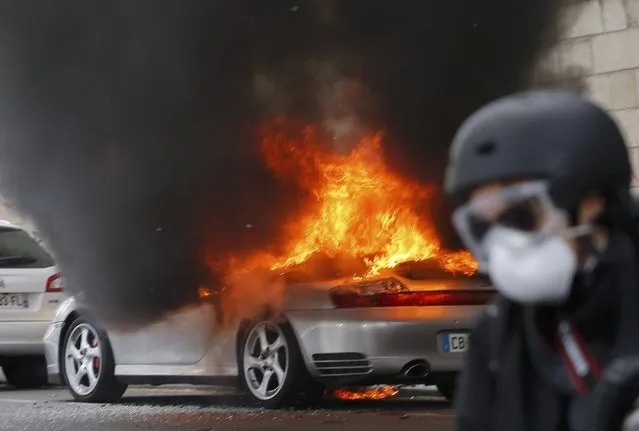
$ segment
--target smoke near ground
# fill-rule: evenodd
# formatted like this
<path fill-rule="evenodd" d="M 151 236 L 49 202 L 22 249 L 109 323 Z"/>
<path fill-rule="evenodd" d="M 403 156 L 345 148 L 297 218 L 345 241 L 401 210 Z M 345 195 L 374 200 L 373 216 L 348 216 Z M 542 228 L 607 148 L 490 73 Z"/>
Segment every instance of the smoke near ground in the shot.
<path fill-rule="evenodd" d="M 254 126 L 274 113 L 283 113 L 334 128 L 336 135 L 351 129 L 354 120 L 368 127 L 386 129 L 386 147 L 395 166 L 422 181 L 441 181 L 449 141 L 463 118 L 486 101 L 529 86 L 538 59 L 557 42 L 561 10 L 558 0 L 501 0 L 441 2 L 378 0 L 188 0 L 60 0 L 55 2 L 0 0 L 0 177 L 3 195 L 34 220 L 57 257 L 73 292 L 83 292 L 86 300 L 105 321 L 144 325 L 196 300 L 199 285 L 216 286 L 222 274 L 204 264 L 203 251 L 220 257 L 273 245 L 286 215 L 296 210 L 302 191 L 274 179 L 259 160 Z M 444 205 L 436 208 L 441 232 L 454 245 Z"/>

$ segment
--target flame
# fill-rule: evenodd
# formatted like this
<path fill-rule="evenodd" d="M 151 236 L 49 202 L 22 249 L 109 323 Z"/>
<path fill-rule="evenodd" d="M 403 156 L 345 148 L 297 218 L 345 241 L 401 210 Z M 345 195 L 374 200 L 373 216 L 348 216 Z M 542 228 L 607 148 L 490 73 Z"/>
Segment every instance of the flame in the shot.
<path fill-rule="evenodd" d="M 200 286 L 198 289 L 198 295 L 200 299 L 208 299 L 214 297 L 217 293 L 216 291 L 205 286 Z"/>
<path fill-rule="evenodd" d="M 317 252 L 331 257 L 348 256 L 364 260 L 367 268 L 364 274 L 354 274 L 355 278 L 379 275 L 382 271 L 410 261 L 437 260 L 446 271 L 473 274 L 478 267 L 468 252 L 448 252 L 443 250 L 433 226 L 423 213 L 423 203 L 434 193 L 433 189 L 411 181 L 392 171 L 386 163 L 382 146 L 383 134 L 379 132 L 362 138 L 346 153 L 336 152 L 334 143 L 312 126 L 300 126 L 285 118 L 278 118 L 260 128 L 261 148 L 267 167 L 282 179 L 294 181 L 315 199 L 300 217 L 293 219 L 287 226 L 285 252 L 281 257 L 253 256 L 253 262 L 267 263 L 270 270 L 285 270 L 306 261 Z"/>
<path fill-rule="evenodd" d="M 405 262 L 431 261 L 448 272 L 473 275 L 478 267 L 469 252 L 454 252 L 443 249 L 433 225 L 424 208 L 435 190 L 410 180 L 391 170 L 386 161 L 382 146 L 383 134 L 378 132 L 349 143 L 348 147 L 312 126 L 298 124 L 286 118 L 277 118 L 260 126 L 261 153 L 267 166 L 280 180 L 293 182 L 312 198 L 303 204 L 301 213 L 290 215 L 277 244 L 278 252 L 262 250 L 245 255 L 233 255 L 220 260 L 212 247 L 203 249 L 203 258 L 213 272 L 225 274 L 220 291 L 202 285 L 198 293 L 202 300 L 213 300 L 218 306 L 217 322 L 220 328 L 230 328 L 233 322 L 282 305 L 286 277 L 278 277 L 298 270 L 313 277 L 316 270 L 342 277 L 350 275 L 354 279 L 377 276 Z M 317 254 L 319 260 L 310 259 Z"/>
<path fill-rule="evenodd" d="M 381 387 L 356 389 L 354 390 L 343 388 L 337 388 L 332 391 L 333 396 L 341 400 L 380 400 L 392 397 L 398 394 L 399 390 L 393 386 L 386 385 Z"/>

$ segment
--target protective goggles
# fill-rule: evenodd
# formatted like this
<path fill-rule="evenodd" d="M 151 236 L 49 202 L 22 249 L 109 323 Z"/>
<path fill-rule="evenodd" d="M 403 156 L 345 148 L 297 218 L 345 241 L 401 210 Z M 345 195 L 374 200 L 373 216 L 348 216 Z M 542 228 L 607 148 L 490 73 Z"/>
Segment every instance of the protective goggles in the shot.
<path fill-rule="evenodd" d="M 503 230 L 495 227 L 511 229 L 526 234 L 518 236 L 523 239 L 512 246 L 519 248 L 526 248 L 561 230 L 565 232 L 567 222 L 563 212 L 554 205 L 550 196 L 547 181 L 529 181 L 499 188 L 482 196 L 474 198 L 460 207 L 453 213 L 452 222 L 465 245 L 482 267 L 488 263 L 488 252 L 491 241 L 499 240 L 498 232 Z"/>

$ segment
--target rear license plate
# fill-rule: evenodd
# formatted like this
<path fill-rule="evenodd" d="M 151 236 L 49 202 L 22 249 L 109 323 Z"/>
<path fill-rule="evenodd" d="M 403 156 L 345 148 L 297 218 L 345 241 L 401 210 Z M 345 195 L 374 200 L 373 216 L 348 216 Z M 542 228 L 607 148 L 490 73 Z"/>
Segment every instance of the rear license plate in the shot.
<path fill-rule="evenodd" d="M 0 309 L 28 309 L 28 300 L 22 295 L 2 293 L 0 296 Z"/>
<path fill-rule="evenodd" d="M 462 353 L 467 351 L 469 346 L 470 338 L 470 334 L 466 333 L 444 333 L 442 339 L 443 337 L 443 351 L 446 353 Z"/>

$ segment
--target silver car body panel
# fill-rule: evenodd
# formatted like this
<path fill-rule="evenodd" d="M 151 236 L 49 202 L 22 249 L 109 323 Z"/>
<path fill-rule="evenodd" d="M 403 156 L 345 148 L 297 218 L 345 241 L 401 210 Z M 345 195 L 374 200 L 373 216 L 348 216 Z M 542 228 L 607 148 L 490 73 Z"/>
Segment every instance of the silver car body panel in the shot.
<path fill-rule="evenodd" d="M 428 362 L 432 372 L 458 371 L 462 365 L 462 354 L 443 352 L 441 338 L 443 332 L 468 332 L 475 317 L 485 306 L 431 306 L 423 307 L 335 308 L 329 297 L 330 289 L 347 281 L 334 280 L 320 283 L 298 283 L 288 287 L 283 315 L 291 325 L 299 343 L 302 355 L 310 373 L 317 378 L 327 377 L 323 370 L 334 360 L 330 356 L 348 354 L 340 363 L 346 369 L 344 376 L 356 379 L 398 374 L 408 362 L 419 360 Z M 122 332 L 113 330 L 108 331 L 116 362 L 116 376 L 156 376 L 207 377 L 237 376 L 237 327 L 221 333 L 215 333 L 215 312 L 210 304 L 205 304 L 182 311 L 164 321 L 137 331 Z M 49 375 L 59 374 L 59 353 L 63 323 L 71 313 L 80 307 L 75 298 L 69 298 L 59 308 L 45 336 L 46 355 Z M 395 277 L 411 290 L 449 290 L 486 288 L 474 282 L 446 280 L 416 281 Z M 354 361 L 349 369 L 348 361 Z"/>

